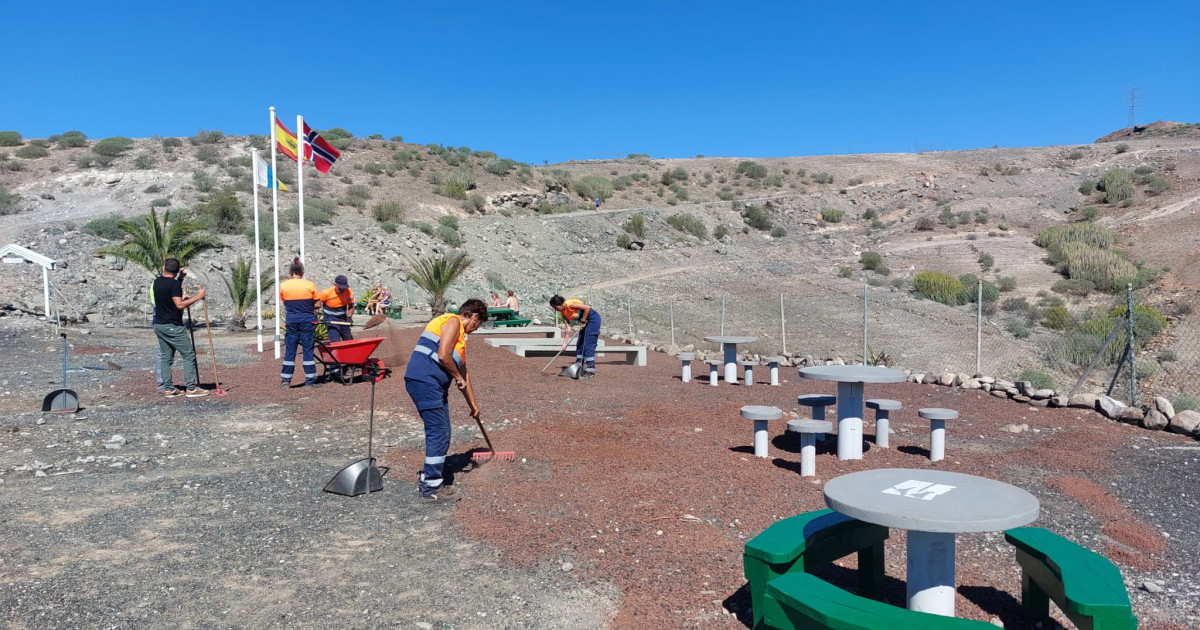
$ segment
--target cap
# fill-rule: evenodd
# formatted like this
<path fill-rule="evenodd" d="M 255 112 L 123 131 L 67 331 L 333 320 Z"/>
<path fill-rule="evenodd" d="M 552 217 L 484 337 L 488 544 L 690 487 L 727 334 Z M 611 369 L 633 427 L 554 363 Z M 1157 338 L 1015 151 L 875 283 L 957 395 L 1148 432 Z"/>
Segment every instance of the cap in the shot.
<path fill-rule="evenodd" d="M 334 282 L 337 287 L 341 289 L 345 289 L 349 288 L 348 278 L 344 275 L 339 275 L 335 278 Z"/>

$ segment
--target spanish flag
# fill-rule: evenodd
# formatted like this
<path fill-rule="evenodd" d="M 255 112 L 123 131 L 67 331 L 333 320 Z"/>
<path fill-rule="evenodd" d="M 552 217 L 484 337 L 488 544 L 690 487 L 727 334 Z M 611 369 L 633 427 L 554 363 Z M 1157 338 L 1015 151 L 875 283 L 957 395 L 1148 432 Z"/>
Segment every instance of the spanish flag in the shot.
<path fill-rule="evenodd" d="M 276 129 L 276 140 L 279 151 L 294 161 L 297 161 L 299 152 L 297 137 L 276 117 L 275 121 Z"/>

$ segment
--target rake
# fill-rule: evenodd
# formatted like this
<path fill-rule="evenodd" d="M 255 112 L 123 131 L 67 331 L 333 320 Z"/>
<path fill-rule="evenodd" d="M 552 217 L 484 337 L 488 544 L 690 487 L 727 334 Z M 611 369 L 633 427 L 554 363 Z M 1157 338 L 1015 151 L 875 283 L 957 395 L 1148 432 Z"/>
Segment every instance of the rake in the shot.
<path fill-rule="evenodd" d="M 476 452 L 472 454 L 472 460 L 476 462 L 484 462 L 489 461 L 493 458 L 503 461 L 515 462 L 515 451 L 509 451 L 499 452 L 495 450 L 479 417 L 474 417 L 479 427 L 488 446 L 489 451 L 483 452 Z"/>

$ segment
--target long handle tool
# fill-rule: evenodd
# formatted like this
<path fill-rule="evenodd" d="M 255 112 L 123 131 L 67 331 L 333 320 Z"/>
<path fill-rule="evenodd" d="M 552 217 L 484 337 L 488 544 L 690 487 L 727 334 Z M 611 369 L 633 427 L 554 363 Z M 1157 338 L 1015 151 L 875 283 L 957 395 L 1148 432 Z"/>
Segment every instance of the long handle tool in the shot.
<path fill-rule="evenodd" d="M 202 300 L 203 304 L 203 311 L 208 338 L 210 346 L 210 354 L 212 358 L 215 385 L 217 395 L 223 397 L 228 393 L 222 389 L 219 380 L 215 355 L 215 351 L 211 329 L 206 300 Z"/>
<path fill-rule="evenodd" d="M 498 460 L 511 462 L 515 460 L 515 452 L 511 451 L 499 452 L 495 450 L 481 421 L 479 418 L 475 418 L 478 425 L 488 446 L 489 451 L 483 452 L 476 452 L 472 454 L 472 460 L 478 462 L 485 462 L 491 460 L 493 457 Z"/>
<path fill-rule="evenodd" d="M 562 353 L 570 344 L 573 341 L 577 338 L 582 331 L 582 327 L 569 338 L 567 342 L 563 347 L 546 365 L 540 373 L 544 373 L 559 357 Z"/>

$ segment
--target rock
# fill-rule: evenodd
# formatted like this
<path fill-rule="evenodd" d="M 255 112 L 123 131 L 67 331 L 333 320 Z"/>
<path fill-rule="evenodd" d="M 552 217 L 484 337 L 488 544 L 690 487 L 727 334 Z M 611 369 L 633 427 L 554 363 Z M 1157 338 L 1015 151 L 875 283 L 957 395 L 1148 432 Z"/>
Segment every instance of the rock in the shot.
<path fill-rule="evenodd" d="M 983 384 L 979 379 L 974 378 L 970 378 L 965 380 L 961 384 L 961 388 L 970 390 L 974 390 L 981 389 Z"/>
<path fill-rule="evenodd" d="M 564 562 L 561 566 L 562 571 L 567 572 L 568 572 L 572 571 L 574 567 L 572 563 L 568 562 Z"/>
<path fill-rule="evenodd" d="M 1151 430 L 1161 430 L 1168 427 L 1169 419 L 1155 408 L 1151 408 L 1144 416 L 1140 424 L 1144 428 Z"/>
<path fill-rule="evenodd" d="M 1006 398 L 1009 396 L 1005 390 L 998 389 L 994 389 L 990 391 L 991 395 L 998 398 Z"/>
<path fill-rule="evenodd" d="M 987 376 L 980 376 L 979 379 L 981 383 L 992 384 L 996 382 L 995 378 Z"/>
<path fill-rule="evenodd" d="M 1001 430 L 1012 433 L 1021 433 L 1027 431 L 1029 428 L 1028 424 L 1012 424 L 1004 426 Z"/>
<path fill-rule="evenodd" d="M 1200 426 L 1200 413 L 1192 410 L 1185 410 L 1171 417 L 1169 421 L 1168 428 L 1172 432 L 1190 436 L 1195 434 L 1198 426 Z"/>
<path fill-rule="evenodd" d="M 1068 403 L 1068 407 L 1078 408 L 1095 409 L 1097 402 L 1097 395 L 1084 393 L 1070 396 Z"/>
<path fill-rule="evenodd" d="M 925 384 L 937 384 L 940 380 L 939 376 L 932 374 L 926 374 L 922 381 Z"/>
<path fill-rule="evenodd" d="M 1163 397 L 1155 397 L 1154 408 L 1167 418 L 1170 418 L 1176 415 L 1175 411 L 1171 402 L 1167 399 Z"/>
<path fill-rule="evenodd" d="M 1139 407 L 1128 406 L 1122 411 L 1118 419 L 1122 422 L 1135 425 L 1138 425 L 1144 417 L 1144 411 Z"/>
<path fill-rule="evenodd" d="M 1010 396 L 1020 395 L 1020 390 L 1014 386 L 1005 389 L 1006 393 Z"/>
<path fill-rule="evenodd" d="M 993 382 L 994 388 L 999 389 L 1004 389 L 1015 388 L 1015 384 L 1011 382 L 1001 379 L 997 379 Z"/>
<path fill-rule="evenodd" d="M 1049 407 L 1049 399 L 1037 399 L 1031 398 L 1028 402 L 1031 406 L 1038 407 Z"/>
<path fill-rule="evenodd" d="M 909 376 L 909 381 L 915 383 L 920 383 L 924 382 L 925 374 L 921 373 L 914 373 Z"/>
<path fill-rule="evenodd" d="M 951 386 L 954 384 L 956 376 L 953 372 L 944 372 L 938 379 L 937 383 L 946 386 Z"/>
<path fill-rule="evenodd" d="M 1147 580 L 1142 583 L 1141 587 L 1145 590 L 1151 593 L 1156 594 L 1164 592 L 1165 588 L 1161 585 L 1155 581 Z"/>
<path fill-rule="evenodd" d="M 1064 407 L 1068 406 L 1069 402 L 1069 397 L 1061 395 L 1059 396 L 1055 396 L 1049 399 L 1049 407 Z"/>
<path fill-rule="evenodd" d="M 955 376 L 954 386 L 960 386 L 966 381 L 972 378 L 964 373 L 956 373 Z"/>
<path fill-rule="evenodd" d="M 1029 403 L 1032 399 L 1028 396 L 1020 393 L 1016 393 L 1011 396 L 1012 400 L 1022 403 Z"/>
<path fill-rule="evenodd" d="M 1019 393 L 1027 396 L 1031 396 L 1034 389 L 1032 383 L 1026 380 L 1024 381 L 1018 381 L 1014 384 L 1017 388 Z"/>
<path fill-rule="evenodd" d="M 1126 405 L 1120 401 L 1108 396 L 1101 396 L 1097 402 L 1097 410 L 1110 419 L 1119 419 L 1123 410 L 1126 408 Z"/>
<path fill-rule="evenodd" d="M 1055 390 L 1051 389 L 1035 389 L 1029 394 L 1031 398 L 1038 399 L 1049 399 L 1055 395 Z"/>

